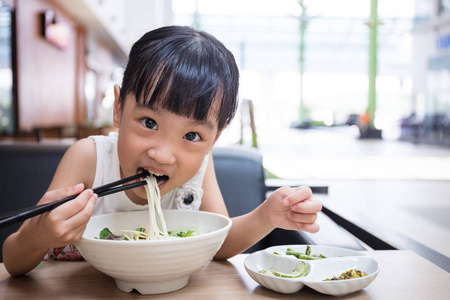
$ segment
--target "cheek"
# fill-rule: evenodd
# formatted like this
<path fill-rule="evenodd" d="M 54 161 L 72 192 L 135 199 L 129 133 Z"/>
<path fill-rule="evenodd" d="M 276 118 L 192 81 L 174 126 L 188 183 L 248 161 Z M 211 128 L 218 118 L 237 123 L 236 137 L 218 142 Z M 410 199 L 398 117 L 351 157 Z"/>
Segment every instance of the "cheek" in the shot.
<path fill-rule="evenodd" d="M 185 183 L 193 178 L 200 168 L 202 164 L 204 158 L 205 157 L 200 155 L 195 157 L 191 157 L 188 159 L 179 160 L 178 162 L 179 166 L 178 170 L 180 175 L 179 177 L 180 185 Z"/>
<path fill-rule="evenodd" d="M 119 134 L 118 149 L 117 147 L 120 164 L 123 170 L 125 170 L 128 172 L 134 172 L 135 166 L 135 162 L 139 157 L 139 143 L 137 143 L 137 139 L 133 139 L 129 137 L 121 137 Z"/>

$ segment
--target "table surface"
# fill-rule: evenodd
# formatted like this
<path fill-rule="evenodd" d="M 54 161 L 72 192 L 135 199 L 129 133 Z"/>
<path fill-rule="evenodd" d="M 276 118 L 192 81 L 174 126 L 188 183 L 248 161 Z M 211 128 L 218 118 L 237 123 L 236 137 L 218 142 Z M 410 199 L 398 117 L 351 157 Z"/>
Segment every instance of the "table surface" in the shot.
<path fill-rule="evenodd" d="M 166 294 L 154 295 L 141 295 L 134 291 L 130 293 L 124 293 L 117 288 L 113 279 L 101 273 L 85 262 L 42 262 L 40 266 L 26 275 L 18 277 L 10 277 L 1 263 L 0 268 L 0 299 L 111 299 L 115 298 L 130 299 L 166 298 L 171 299 L 239 299 L 255 298 L 260 299 L 282 299 L 287 298 L 316 299 L 331 299 L 330 296 L 321 294 L 305 286 L 302 290 L 294 294 L 286 295 L 277 293 L 263 287 L 250 278 L 244 267 L 244 260 L 249 255 L 241 254 L 226 261 L 219 261 L 213 260 L 191 275 L 188 285 L 180 290 Z M 450 293 L 450 274 L 413 252 L 394 250 L 390 251 L 369 251 L 365 253 L 374 258 L 381 264 L 381 270 L 374 282 L 362 290 L 346 296 L 339 297 L 339 299 L 449 299 Z"/>

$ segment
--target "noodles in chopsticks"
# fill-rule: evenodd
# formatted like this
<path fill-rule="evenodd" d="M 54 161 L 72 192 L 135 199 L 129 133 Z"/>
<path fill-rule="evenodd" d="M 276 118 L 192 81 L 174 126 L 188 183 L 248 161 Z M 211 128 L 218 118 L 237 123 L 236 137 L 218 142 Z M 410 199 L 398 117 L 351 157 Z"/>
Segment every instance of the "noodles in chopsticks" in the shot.
<path fill-rule="evenodd" d="M 148 204 L 149 222 L 149 227 L 140 227 L 135 230 L 120 230 L 124 235 L 115 235 L 106 227 L 102 229 L 99 235 L 99 239 L 120 240 L 138 241 L 147 240 L 162 240 L 172 238 L 188 237 L 197 235 L 200 231 L 197 225 L 185 229 L 168 231 L 161 207 L 161 197 L 159 188 L 157 184 L 157 179 L 153 176 L 145 178 L 148 185 L 144 186 L 146 191 Z"/>
<path fill-rule="evenodd" d="M 158 240 L 165 239 L 169 238 L 169 236 L 161 207 L 161 197 L 159 188 L 157 184 L 157 179 L 152 176 L 145 178 L 148 184 L 144 186 L 146 190 L 148 204 L 149 214 L 149 227 L 144 229 L 143 227 L 138 230 L 122 230 L 127 239 L 132 240 Z M 161 227 L 161 229 L 158 225 L 157 219 L 158 217 Z"/>

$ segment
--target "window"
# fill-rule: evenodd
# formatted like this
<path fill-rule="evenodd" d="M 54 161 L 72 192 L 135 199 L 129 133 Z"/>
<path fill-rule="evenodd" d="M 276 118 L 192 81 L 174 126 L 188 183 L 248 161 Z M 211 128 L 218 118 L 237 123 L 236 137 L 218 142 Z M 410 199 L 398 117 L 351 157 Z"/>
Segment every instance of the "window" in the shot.
<path fill-rule="evenodd" d="M 15 122 L 14 118 L 15 114 L 15 108 L 13 94 L 13 79 L 12 56 L 12 12 L 10 8 L 0 2 L 0 134 L 5 135 L 11 135 L 15 133 Z"/>

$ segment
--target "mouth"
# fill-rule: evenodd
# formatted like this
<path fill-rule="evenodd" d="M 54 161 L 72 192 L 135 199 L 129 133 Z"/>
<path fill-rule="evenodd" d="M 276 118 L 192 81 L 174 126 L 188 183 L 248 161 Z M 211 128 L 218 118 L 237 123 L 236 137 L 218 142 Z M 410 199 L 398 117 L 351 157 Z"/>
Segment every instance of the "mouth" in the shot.
<path fill-rule="evenodd" d="M 159 185 L 160 185 L 168 180 L 169 178 L 167 175 L 159 173 L 154 172 L 150 170 L 145 169 L 141 167 L 139 168 L 138 169 L 138 173 L 145 172 L 149 173 L 151 177 L 152 177 L 156 178 L 158 186 Z M 141 180 L 143 180 L 142 178 Z"/>

